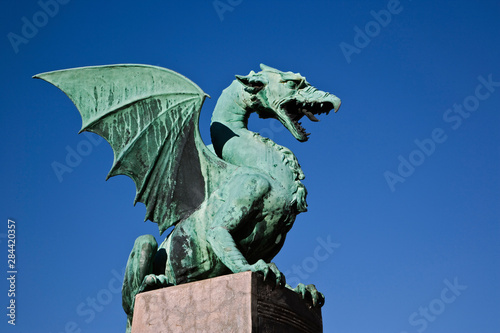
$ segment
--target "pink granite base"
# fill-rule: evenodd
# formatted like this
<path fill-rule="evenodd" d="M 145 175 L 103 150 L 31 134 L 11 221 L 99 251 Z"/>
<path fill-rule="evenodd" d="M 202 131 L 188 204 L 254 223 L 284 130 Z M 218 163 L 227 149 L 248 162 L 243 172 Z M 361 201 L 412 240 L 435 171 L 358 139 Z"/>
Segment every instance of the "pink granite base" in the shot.
<path fill-rule="evenodd" d="M 212 333 L 216 332 L 261 333 L 279 332 L 296 333 L 322 333 L 321 309 L 313 308 L 297 294 L 285 288 L 273 289 L 268 283 L 264 282 L 261 275 L 249 272 L 244 272 L 166 288 L 139 294 L 136 297 L 134 314 L 131 333 L 202 332 Z"/>

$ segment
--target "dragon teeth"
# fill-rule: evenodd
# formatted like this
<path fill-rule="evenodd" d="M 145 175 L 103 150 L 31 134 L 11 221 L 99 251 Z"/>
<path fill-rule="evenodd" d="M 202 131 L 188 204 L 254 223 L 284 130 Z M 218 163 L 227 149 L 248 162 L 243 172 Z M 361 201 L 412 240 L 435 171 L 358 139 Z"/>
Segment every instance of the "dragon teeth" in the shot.
<path fill-rule="evenodd" d="M 304 113 L 310 120 L 314 122 L 318 122 L 320 120 L 316 118 L 311 112 L 307 111 L 304 112 Z"/>

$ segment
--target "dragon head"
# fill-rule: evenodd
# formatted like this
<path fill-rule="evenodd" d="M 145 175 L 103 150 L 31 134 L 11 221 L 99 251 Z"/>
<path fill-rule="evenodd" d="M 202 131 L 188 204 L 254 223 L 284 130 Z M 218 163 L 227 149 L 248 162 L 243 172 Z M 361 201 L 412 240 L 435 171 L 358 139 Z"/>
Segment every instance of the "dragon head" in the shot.
<path fill-rule="evenodd" d="M 307 141 L 309 135 L 299 121 L 304 115 L 310 120 L 315 122 L 320 121 L 314 116 L 323 113 L 328 114 L 332 109 L 336 112 L 339 108 L 341 103 L 340 99 L 334 95 L 318 90 L 309 84 L 304 77 L 298 73 L 288 72 L 283 72 L 265 65 L 261 64 L 261 72 L 256 73 L 252 71 L 246 76 L 236 75 L 236 79 L 244 86 L 244 90 L 249 94 L 250 98 L 245 101 L 245 107 L 255 112 L 262 118 L 274 118 L 280 121 L 291 133 L 297 140 L 303 142 Z"/>

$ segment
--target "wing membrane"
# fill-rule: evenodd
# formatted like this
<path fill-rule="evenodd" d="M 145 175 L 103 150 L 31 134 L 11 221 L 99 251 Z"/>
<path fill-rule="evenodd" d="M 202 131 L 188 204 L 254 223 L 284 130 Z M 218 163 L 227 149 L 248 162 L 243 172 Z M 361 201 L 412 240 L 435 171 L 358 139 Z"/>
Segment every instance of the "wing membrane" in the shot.
<path fill-rule="evenodd" d="M 207 173 L 205 162 L 218 163 L 223 161 L 216 161 L 201 140 L 198 128 L 198 121 L 201 108 L 206 95 L 197 85 L 180 74 L 164 68 L 144 65 L 111 65 L 105 66 L 85 67 L 38 74 L 34 78 L 40 78 L 58 87 L 74 102 L 82 117 L 82 131 L 94 132 L 107 140 L 113 149 L 115 159 L 107 178 L 122 174 L 132 178 L 136 186 L 135 202 L 144 202 L 147 212 L 145 218 L 159 224 L 160 232 L 175 224 L 190 214 L 202 203 L 210 189 L 205 183 L 203 173 Z"/>

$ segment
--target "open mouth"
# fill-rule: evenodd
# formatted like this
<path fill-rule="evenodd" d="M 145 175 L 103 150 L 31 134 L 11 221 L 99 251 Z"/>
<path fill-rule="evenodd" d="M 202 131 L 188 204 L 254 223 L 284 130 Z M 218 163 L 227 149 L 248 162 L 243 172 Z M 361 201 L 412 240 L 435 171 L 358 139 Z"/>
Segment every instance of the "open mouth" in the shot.
<path fill-rule="evenodd" d="M 334 104 L 328 101 L 320 102 L 297 101 L 292 99 L 285 102 L 280 106 L 284 110 L 286 115 L 291 122 L 295 129 L 296 133 L 291 129 L 289 129 L 299 141 L 307 141 L 310 134 L 309 132 L 308 134 L 300 121 L 305 115 L 309 120 L 315 122 L 321 121 L 314 116 L 319 115 L 325 113 L 328 115 L 331 110 L 334 109 Z"/>

